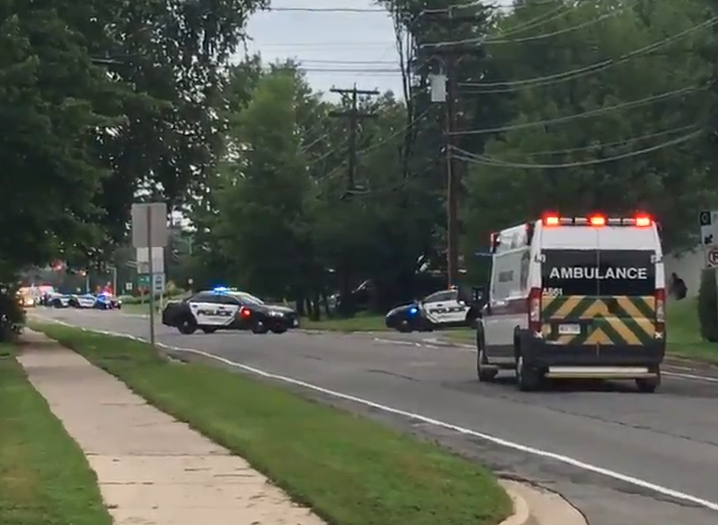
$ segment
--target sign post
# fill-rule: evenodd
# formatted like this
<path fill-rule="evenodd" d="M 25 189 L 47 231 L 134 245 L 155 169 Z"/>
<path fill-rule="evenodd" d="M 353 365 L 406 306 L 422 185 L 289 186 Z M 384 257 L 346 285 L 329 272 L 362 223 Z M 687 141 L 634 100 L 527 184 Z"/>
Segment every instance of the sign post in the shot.
<path fill-rule="evenodd" d="M 149 316 L 150 322 L 150 343 L 154 350 L 156 345 L 155 322 L 155 271 L 160 270 L 164 278 L 164 268 L 155 268 L 155 248 L 159 248 L 160 252 L 167 246 L 168 236 L 167 218 L 168 211 L 165 203 L 158 202 L 154 203 L 136 203 L 132 205 L 132 236 L 133 246 L 138 250 L 138 268 L 140 263 L 139 256 L 141 250 L 145 249 L 148 256 L 148 271 L 150 282 L 150 293 L 149 300 L 150 312 Z"/>
<path fill-rule="evenodd" d="M 702 247 L 703 246 L 706 264 L 705 267 L 714 271 L 716 286 L 716 297 L 718 297 L 718 210 L 704 210 L 699 213 L 699 221 Z"/>

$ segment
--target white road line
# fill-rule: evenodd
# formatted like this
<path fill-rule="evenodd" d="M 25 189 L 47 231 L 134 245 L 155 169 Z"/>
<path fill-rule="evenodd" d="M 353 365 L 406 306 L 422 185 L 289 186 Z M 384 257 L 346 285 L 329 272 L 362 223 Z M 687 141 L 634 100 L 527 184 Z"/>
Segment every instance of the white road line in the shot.
<path fill-rule="evenodd" d="M 544 458 L 549 459 L 651 491 L 679 500 L 687 502 L 718 512 L 718 503 L 703 499 L 680 491 L 595 465 L 567 456 L 525 445 L 432 418 L 326 388 L 287 376 L 272 373 L 200 350 L 159 344 L 159 346 L 177 351 L 195 354 L 256 375 L 290 384 L 389 413 L 476 438 L 507 448 Z M 127 334 L 89 329 L 60 321 L 55 321 L 61 324 L 93 332 L 147 342 L 144 339 Z"/>

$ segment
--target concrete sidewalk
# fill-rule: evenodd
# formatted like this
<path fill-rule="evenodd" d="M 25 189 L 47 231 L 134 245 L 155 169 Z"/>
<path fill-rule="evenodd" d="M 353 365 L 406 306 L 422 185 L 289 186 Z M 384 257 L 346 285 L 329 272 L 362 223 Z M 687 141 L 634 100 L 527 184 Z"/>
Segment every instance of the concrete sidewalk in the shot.
<path fill-rule="evenodd" d="M 52 411 L 83 450 L 97 477 L 103 498 L 117 525 L 323 525 L 323 521 L 308 509 L 294 504 L 284 493 L 251 467 L 247 462 L 148 404 L 117 379 L 92 365 L 84 358 L 36 332 L 28 331 L 22 338 L 28 344 L 18 358 L 33 385 L 47 401 Z M 583 516 L 560 496 L 523 484 L 502 480 L 504 487 L 513 499 L 515 514 L 502 525 L 586 525 Z"/>
<path fill-rule="evenodd" d="M 29 332 L 22 338 L 30 344 L 18 358 L 33 385 L 49 403 L 51 409 L 85 453 L 91 466 L 96 473 L 103 498 L 117 525 L 319 525 L 324 523 L 309 510 L 296 505 L 281 491 L 243 460 L 148 404 L 115 378 L 93 366 L 79 355 L 62 347 L 40 334 Z"/>

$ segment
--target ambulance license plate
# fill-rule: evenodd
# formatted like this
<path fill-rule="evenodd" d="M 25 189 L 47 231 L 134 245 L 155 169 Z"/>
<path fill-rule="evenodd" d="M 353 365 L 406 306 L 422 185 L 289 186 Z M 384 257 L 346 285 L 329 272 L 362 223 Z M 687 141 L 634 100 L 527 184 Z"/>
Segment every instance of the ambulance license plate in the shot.
<path fill-rule="evenodd" d="M 559 335 L 581 335 L 581 328 L 579 324 L 562 324 L 558 326 L 558 331 Z"/>

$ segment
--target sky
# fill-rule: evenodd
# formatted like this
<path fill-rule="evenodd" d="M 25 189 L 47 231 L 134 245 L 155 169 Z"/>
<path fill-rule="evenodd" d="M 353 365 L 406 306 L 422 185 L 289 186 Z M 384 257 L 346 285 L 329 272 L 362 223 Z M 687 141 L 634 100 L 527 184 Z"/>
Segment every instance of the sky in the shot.
<path fill-rule="evenodd" d="M 265 62 L 271 62 L 293 58 L 302 63 L 312 87 L 316 90 L 328 92 L 331 87 L 351 88 L 356 84 L 359 89 L 376 89 L 383 92 L 389 90 L 401 94 L 401 77 L 398 67 L 398 60 L 391 18 L 370 0 L 272 0 L 272 7 L 281 10 L 256 13 L 249 21 L 247 32 L 251 39 L 248 43 L 249 52 L 260 52 Z M 314 9 L 374 9 L 374 12 L 280 11 L 287 8 Z"/>

